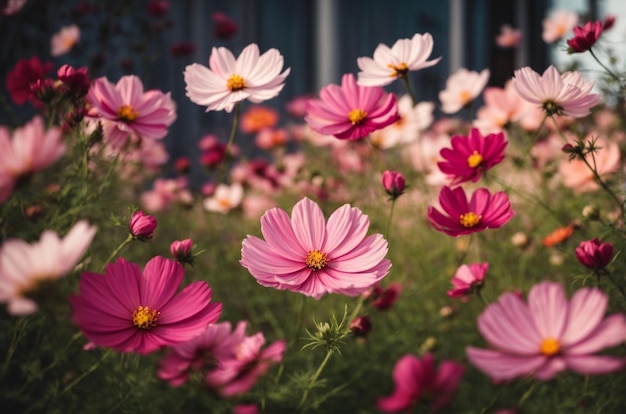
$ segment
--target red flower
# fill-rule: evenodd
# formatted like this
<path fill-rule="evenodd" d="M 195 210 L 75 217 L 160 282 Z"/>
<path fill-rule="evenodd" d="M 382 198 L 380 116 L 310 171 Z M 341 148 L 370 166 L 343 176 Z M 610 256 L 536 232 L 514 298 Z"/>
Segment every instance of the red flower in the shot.
<path fill-rule="evenodd" d="M 16 105 L 21 105 L 28 101 L 38 105 L 37 99 L 31 90 L 31 85 L 35 84 L 40 79 L 54 67 L 50 61 L 43 64 L 37 56 L 33 56 L 29 59 L 22 59 L 18 61 L 12 71 L 7 74 L 6 82 L 6 86 L 12 100 Z"/>
<path fill-rule="evenodd" d="M 66 64 L 58 68 L 57 75 L 60 81 L 68 87 L 68 95 L 78 98 L 81 98 L 87 95 L 90 87 L 91 81 L 89 76 L 87 67 L 76 69 L 73 67 Z"/>
<path fill-rule="evenodd" d="M 592 46 L 597 42 L 603 31 L 603 24 L 600 20 L 595 22 L 587 22 L 584 27 L 578 26 L 573 29 L 575 36 L 571 39 L 567 40 L 568 47 L 568 53 L 580 53 L 591 49 Z"/>

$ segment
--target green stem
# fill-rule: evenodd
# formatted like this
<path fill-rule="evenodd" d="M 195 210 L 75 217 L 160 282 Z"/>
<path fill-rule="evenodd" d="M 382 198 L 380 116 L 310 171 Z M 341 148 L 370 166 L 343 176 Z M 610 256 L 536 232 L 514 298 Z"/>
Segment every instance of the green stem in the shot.
<path fill-rule="evenodd" d="M 591 48 L 590 47 L 589 51 L 592 56 L 601 67 L 613 78 L 617 81 L 620 86 L 621 86 L 621 79 L 612 71 L 605 65 L 600 61 Z"/>
<path fill-rule="evenodd" d="M 129 234 L 126 240 L 125 240 L 116 248 L 102 265 L 100 269 L 99 273 L 103 273 L 107 264 L 111 262 L 121 251 L 125 246 L 134 240 L 134 237 L 130 234 Z"/>
<path fill-rule="evenodd" d="M 229 157 L 230 150 L 235 138 L 239 121 L 240 114 L 240 110 L 241 102 L 237 102 L 235 106 L 235 113 L 233 123 L 229 137 L 229 140 L 225 149 L 225 156 L 220 169 L 220 173 L 219 177 L 218 184 L 223 183 L 225 178 Z"/>
<path fill-rule="evenodd" d="M 78 377 L 64 388 L 58 395 L 57 398 L 61 397 L 63 395 L 72 389 L 72 388 L 86 377 L 95 371 L 100 365 L 112 352 L 109 348 L 103 354 L 101 358 Z"/>
<path fill-rule="evenodd" d="M 388 242 L 389 244 L 389 239 L 391 227 L 392 217 L 393 216 L 396 199 L 394 198 L 391 205 L 390 210 L 387 221 L 385 235 L 384 233 L 385 238 Z"/>
<path fill-rule="evenodd" d="M 485 307 L 489 305 L 488 301 L 485 298 L 480 289 L 479 288 L 476 292 L 477 297 L 478 297 Z"/>
<path fill-rule="evenodd" d="M 313 388 L 324 368 L 330 359 L 330 358 L 333 353 L 333 351 L 329 349 L 324 359 L 311 379 L 310 383 L 305 389 L 302 396 L 297 408 L 301 411 L 307 399 L 309 391 Z"/>
<path fill-rule="evenodd" d="M 533 393 L 539 384 L 539 381 L 533 381 L 531 385 L 528 390 L 524 393 L 518 402 L 516 406 L 516 407 L 520 408 L 529 398 Z"/>
<path fill-rule="evenodd" d="M 404 73 L 401 77 L 406 87 L 408 93 L 412 100 L 414 107 L 418 103 L 411 84 L 408 76 L 408 72 Z"/>
<path fill-rule="evenodd" d="M 595 180 L 610 196 L 617 204 L 620 211 L 622 218 L 626 213 L 624 209 L 624 204 L 614 192 L 613 190 L 609 188 L 607 184 L 602 179 L 597 171 L 597 167 L 595 157 L 592 150 L 591 155 L 593 163 L 593 167 L 587 160 L 585 156 L 581 157 L 586 166 L 592 171 Z"/>

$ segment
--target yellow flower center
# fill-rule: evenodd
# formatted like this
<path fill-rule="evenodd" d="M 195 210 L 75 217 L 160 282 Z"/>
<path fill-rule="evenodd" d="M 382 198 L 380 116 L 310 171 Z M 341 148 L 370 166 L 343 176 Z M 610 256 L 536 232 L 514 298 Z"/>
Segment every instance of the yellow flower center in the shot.
<path fill-rule="evenodd" d="M 480 222 L 481 218 L 481 216 L 473 212 L 467 212 L 469 213 L 462 214 L 460 217 L 460 223 L 465 227 L 470 228 L 474 227 Z"/>
<path fill-rule="evenodd" d="M 367 112 L 363 111 L 359 109 L 353 109 L 348 115 L 349 120 L 351 121 L 352 125 L 356 125 L 362 122 L 367 116 Z"/>
<path fill-rule="evenodd" d="M 238 91 L 244 89 L 246 85 L 244 80 L 240 75 L 236 74 L 232 74 L 227 81 L 227 87 L 231 92 Z"/>
<path fill-rule="evenodd" d="M 540 347 L 540 351 L 543 355 L 548 356 L 552 356 L 556 354 L 560 351 L 560 344 L 558 340 L 554 338 L 546 338 L 541 341 Z"/>
<path fill-rule="evenodd" d="M 549 100 L 543 103 L 542 107 L 548 116 L 555 115 L 561 115 L 563 111 L 563 107 L 562 107 L 557 103 L 553 101 Z"/>
<path fill-rule="evenodd" d="M 475 151 L 468 157 L 467 161 L 470 168 L 476 168 L 482 163 L 483 159 L 482 155 L 480 154 L 476 151 Z"/>
<path fill-rule="evenodd" d="M 131 122 L 135 120 L 139 117 L 139 112 L 135 110 L 134 109 L 132 105 L 123 105 L 117 110 L 116 114 L 118 118 L 119 119 L 125 122 Z"/>
<path fill-rule="evenodd" d="M 470 102 L 472 98 L 471 99 L 471 94 L 466 90 L 462 90 L 460 93 L 460 99 L 463 104 L 466 104 Z"/>
<path fill-rule="evenodd" d="M 402 76 L 408 72 L 408 67 L 407 63 L 403 62 L 398 65 L 389 64 L 386 66 L 395 71 L 389 76 L 392 77 L 400 77 Z"/>
<path fill-rule="evenodd" d="M 156 310 L 150 310 L 148 306 L 140 306 L 132 313 L 133 319 L 133 323 L 137 328 L 144 329 L 149 329 L 157 325 L 157 316 L 161 313 Z"/>
<path fill-rule="evenodd" d="M 308 252 L 306 259 L 306 263 L 308 267 L 313 268 L 311 269 L 319 270 L 325 267 L 328 261 L 327 254 L 323 253 L 316 249 L 315 250 Z"/>

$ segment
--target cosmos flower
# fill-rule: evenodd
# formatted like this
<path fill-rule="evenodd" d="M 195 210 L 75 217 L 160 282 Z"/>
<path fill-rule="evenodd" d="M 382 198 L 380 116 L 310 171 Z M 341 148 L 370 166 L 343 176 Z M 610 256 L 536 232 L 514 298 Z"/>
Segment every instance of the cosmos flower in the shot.
<path fill-rule="evenodd" d="M 340 139 L 357 140 L 365 137 L 373 131 L 383 128 L 394 123 L 399 119 L 396 98 L 394 94 L 388 94 L 380 87 L 371 87 L 361 86 L 357 84 L 352 74 L 343 74 L 341 86 L 333 84 L 324 87 L 320 92 L 320 99 L 312 99 L 308 101 L 306 121 L 309 126 L 318 133 L 326 135 L 332 135 Z"/>
<path fill-rule="evenodd" d="M 38 56 L 33 56 L 29 59 L 20 59 L 12 70 L 6 75 L 6 87 L 12 101 L 17 105 L 21 105 L 29 101 L 37 106 L 39 102 L 31 90 L 31 86 L 44 77 L 54 67 L 52 62 L 42 63 Z"/>
<path fill-rule="evenodd" d="M 578 193 L 589 192 L 597 190 L 601 187 L 596 180 L 594 173 L 584 161 L 577 158 L 573 159 L 563 158 L 559 164 L 559 174 L 562 184 Z M 597 175 L 603 179 L 610 175 L 615 173 L 620 170 L 621 162 L 621 156 L 620 145 L 616 141 L 607 139 L 603 137 L 594 137 L 594 134 L 590 134 L 585 140 L 590 143 L 593 139 L 595 149 L 593 155 L 595 161 L 591 161 L 591 154 L 586 155 L 588 162 L 595 166 Z"/>
<path fill-rule="evenodd" d="M 147 214 L 140 209 L 132 214 L 131 219 L 129 225 L 129 233 L 135 238 L 144 241 L 152 238 L 158 224 L 156 219 L 154 216 Z"/>
<path fill-rule="evenodd" d="M 609 297 L 597 288 L 580 288 L 568 301 L 562 284 L 546 281 L 535 285 L 529 292 L 527 304 L 519 295 L 512 293 L 502 294 L 497 302 L 489 305 L 478 317 L 478 329 L 490 345 L 490 349 L 467 347 L 467 356 L 472 364 L 496 381 L 505 381 L 529 375 L 543 381 L 550 380 L 561 371 L 571 370 L 582 375 L 604 374 L 621 370 L 626 366 L 626 359 L 612 356 L 594 355 L 600 350 L 623 343 L 626 336 L 626 317 L 622 314 L 615 314 L 604 318 Z"/>
<path fill-rule="evenodd" d="M 492 194 L 485 188 L 479 188 L 472 195 L 469 201 L 462 187 L 451 188 L 445 185 L 441 190 L 439 196 L 439 202 L 441 207 L 447 215 L 442 214 L 438 209 L 432 206 L 428 207 L 427 217 L 435 229 L 451 236 L 459 236 L 489 229 L 499 228 L 508 222 L 515 215 L 510 206 L 510 202 L 505 192 L 499 192 Z"/>
<path fill-rule="evenodd" d="M 53 35 L 50 41 L 50 54 L 55 57 L 57 57 L 68 53 L 75 45 L 80 39 L 80 29 L 77 25 L 73 24 L 74 25 L 65 26 L 60 29 L 60 31 Z"/>
<path fill-rule="evenodd" d="M 473 263 L 469 265 L 460 265 L 451 281 L 455 289 L 448 290 L 447 294 L 449 297 L 456 298 L 465 297 L 475 291 L 482 286 L 485 275 L 489 268 L 489 263 Z"/>
<path fill-rule="evenodd" d="M 30 244 L 18 239 L 5 240 L 0 249 L 0 302 L 8 302 L 8 312 L 17 315 L 25 315 L 37 311 L 37 304 L 29 295 L 36 293 L 42 283 L 52 280 L 56 280 L 68 274 L 76 265 L 88 249 L 97 230 L 83 220 L 76 223 L 62 240 L 55 232 L 48 230 L 44 231 L 37 242 Z"/>
<path fill-rule="evenodd" d="M 194 281 L 177 294 L 178 289 L 184 277 L 183 266 L 178 262 L 157 256 L 149 261 L 142 272 L 138 265 L 119 258 L 117 262 L 108 264 L 104 275 L 85 271 L 81 276 L 78 294 L 70 297 L 73 319 L 88 340 L 99 346 L 110 348 L 122 352 L 136 352 L 140 354 L 147 354 L 155 351 L 164 346 L 169 346 L 187 341 L 203 332 L 208 324 L 216 322 L 221 312 L 221 303 L 211 303 L 212 291 L 205 281 Z"/>
<path fill-rule="evenodd" d="M 473 100 L 478 97 L 485 87 L 489 79 L 490 73 L 489 69 L 483 69 L 480 73 L 461 68 L 447 78 L 445 89 L 439 93 L 439 98 L 442 104 L 441 109 L 444 113 L 452 114 L 457 112 L 467 105 Z"/>
<path fill-rule="evenodd" d="M 412 99 L 409 95 L 403 95 L 397 101 L 399 119 L 395 122 L 384 128 L 374 131 L 370 135 L 370 139 L 373 145 L 379 148 L 385 149 L 400 145 L 414 142 L 422 137 L 424 133 L 433 122 L 434 118 L 433 113 L 436 104 L 429 102 L 420 102 L 414 105 Z"/>
<path fill-rule="evenodd" d="M 500 33 L 496 38 L 496 43 L 499 47 L 506 48 L 513 48 L 518 47 L 522 40 L 522 34 L 520 30 L 514 29 L 511 25 L 506 24 L 501 26 Z"/>
<path fill-rule="evenodd" d="M 599 21 L 593 22 L 589 21 L 583 27 L 579 26 L 574 27 L 574 37 L 567 40 L 568 48 L 568 53 L 581 53 L 589 50 L 597 41 L 601 35 L 604 29 L 603 22 Z"/>
<path fill-rule="evenodd" d="M 612 244 L 607 242 L 600 242 L 598 238 L 595 237 L 590 240 L 585 241 L 581 241 L 575 251 L 576 256 L 579 262 L 590 269 L 600 269 L 605 267 L 610 263 L 613 256 L 613 251 L 614 249 Z"/>
<path fill-rule="evenodd" d="M 554 43 L 562 38 L 575 27 L 578 22 L 578 15 L 574 12 L 560 9 L 555 11 L 548 17 L 544 19 L 542 23 L 543 27 L 542 38 L 547 43 Z"/>
<path fill-rule="evenodd" d="M 540 75 L 529 67 L 524 67 L 514 71 L 513 86 L 519 95 L 526 101 L 539 105 L 547 115 L 565 115 L 577 118 L 588 115 L 591 108 L 600 102 L 601 96 L 591 92 L 594 85 L 592 81 L 585 81 L 579 72 L 567 72 L 561 75 L 554 66 L 551 65 Z"/>
<path fill-rule="evenodd" d="M 290 67 L 280 74 L 283 67 L 283 57 L 277 49 L 270 49 L 261 56 L 258 46 L 253 43 L 244 48 L 236 60 L 231 51 L 223 47 L 213 48 L 209 60 L 209 67 L 195 63 L 186 67 L 184 73 L 187 95 L 192 102 L 207 107 L 206 112 L 213 110 L 231 112 L 235 104 L 247 99 L 254 103 L 259 103 L 277 96 L 284 86 L 284 81 L 290 72 Z"/>
<path fill-rule="evenodd" d="M 383 257 L 387 254 L 387 242 L 380 233 L 365 237 L 369 226 L 369 219 L 358 209 L 346 204 L 335 211 L 326 222 L 319 206 L 308 198 L 304 198 L 294 206 L 290 219 L 284 210 L 277 208 L 267 211 L 261 219 L 261 230 L 265 241 L 249 234 L 243 242 L 241 265 L 248 269 L 261 285 L 283 290 L 298 292 L 318 299 L 326 293 L 336 293 L 355 296 L 366 291 L 389 273 L 391 262 Z"/>
<path fill-rule="evenodd" d="M 239 206 L 242 202 L 244 193 L 243 188 L 239 183 L 233 183 L 232 185 L 220 184 L 217 186 L 213 195 L 205 199 L 203 203 L 204 206 L 207 211 L 216 212 L 224 214 L 228 213 L 231 210 Z"/>
<path fill-rule="evenodd" d="M 398 39 L 391 48 L 384 44 L 379 44 L 374 52 L 373 59 L 368 57 L 361 57 L 356 60 L 361 72 L 358 73 L 358 84 L 364 86 L 384 86 L 389 84 L 401 77 L 406 75 L 409 71 L 415 71 L 429 67 L 438 63 L 441 57 L 428 61 L 427 60 L 432 51 L 433 45 L 433 39 L 430 33 L 421 34 L 417 33 L 410 39 Z"/>

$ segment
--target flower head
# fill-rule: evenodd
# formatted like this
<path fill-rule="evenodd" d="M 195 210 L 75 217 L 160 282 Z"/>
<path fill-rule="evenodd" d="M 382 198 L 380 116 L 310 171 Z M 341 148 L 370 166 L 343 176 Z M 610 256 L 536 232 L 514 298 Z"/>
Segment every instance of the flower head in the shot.
<path fill-rule="evenodd" d="M 374 52 L 373 59 L 368 57 L 361 57 L 357 59 L 357 64 L 361 70 L 358 74 L 358 84 L 364 86 L 384 86 L 389 84 L 401 77 L 406 76 L 409 71 L 415 71 L 432 66 L 439 62 L 441 57 L 428 61 L 427 60 L 431 53 L 433 48 L 433 39 L 430 33 L 421 34 L 417 33 L 410 39 L 398 39 L 391 48 L 384 44 L 379 44 Z"/>
<path fill-rule="evenodd" d="M 279 115 L 277 111 L 270 107 L 259 105 L 255 105 L 242 114 L 240 128 L 243 133 L 257 133 L 267 128 L 272 128 L 276 126 L 279 120 Z"/>
<path fill-rule="evenodd" d="M 22 59 L 18 61 L 13 69 L 6 75 L 6 84 L 7 90 L 13 102 L 18 105 L 21 105 L 28 101 L 37 105 L 38 101 L 31 90 L 31 86 L 44 77 L 53 67 L 53 62 L 42 63 L 37 56 L 33 56 L 29 59 Z"/>
<path fill-rule="evenodd" d="M 138 265 L 119 258 L 117 262 L 108 264 L 104 275 L 85 271 L 81 276 L 78 294 L 70 297 L 74 320 L 88 340 L 97 345 L 123 352 L 136 352 L 140 354 L 147 354 L 157 350 L 163 346 L 168 346 L 187 341 L 203 332 L 208 324 L 216 322 L 221 312 L 221 303 L 211 303 L 212 291 L 206 282 L 198 281 L 191 283 L 180 292 L 176 293 L 184 277 L 183 266 L 177 262 L 157 256 L 149 261 L 142 272 Z"/>
<path fill-rule="evenodd" d="M 78 221 L 62 240 L 55 232 L 48 230 L 44 231 L 37 242 L 30 244 L 18 239 L 10 239 L 5 241 L 0 248 L 0 302 L 8 302 L 8 310 L 11 314 L 22 315 L 33 313 L 37 310 L 37 304 L 30 296 L 37 293 L 40 283 L 50 280 L 56 280 L 68 274 L 77 264 L 89 247 L 96 232 L 96 228 L 90 225 L 85 221 Z"/>
<path fill-rule="evenodd" d="M 70 65 L 64 64 L 57 71 L 57 75 L 60 81 L 66 86 L 68 90 L 67 94 L 72 97 L 81 98 L 85 96 L 88 92 L 90 87 L 91 81 L 89 76 L 87 67 L 83 67 L 76 69 Z"/>
<path fill-rule="evenodd" d="M 438 368 L 435 368 L 434 359 L 432 353 L 427 353 L 421 358 L 410 354 L 402 356 L 395 364 L 392 375 L 396 387 L 392 395 L 378 398 L 378 408 L 385 413 L 391 413 L 409 411 L 420 401 L 427 403 L 432 411 L 440 410 L 449 403 L 455 394 L 465 370 L 461 364 L 450 360 L 443 360 Z"/>
<path fill-rule="evenodd" d="M 508 222 L 515 215 L 510 206 L 510 202 L 505 192 L 499 192 L 492 194 L 485 188 L 480 188 L 473 193 L 469 202 L 462 187 L 451 188 L 445 185 L 440 191 L 439 200 L 441 207 L 447 215 L 442 214 L 437 208 L 429 205 L 427 215 L 429 220 L 436 229 L 451 236 L 459 236 L 489 229 L 499 228 Z"/>
<path fill-rule="evenodd" d="M 514 29 L 511 25 L 506 24 L 501 26 L 500 33 L 496 38 L 496 43 L 499 47 L 506 48 L 513 48 L 518 47 L 522 40 L 522 34 L 520 30 Z"/>
<path fill-rule="evenodd" d="M 214 212 L 218 212 L 224 214 L 228 213 L 231 210 L 239 206 L 242 202 L 244 193 L 243 188 L 240 183 L 235 183 L 230 186 L 226 184 L 220 184 L 217 186 L 213 195 L 205 199 L 203 204 L 206 210 Z"/>
<path fill-rule="evenodd" d="M 385 288 L 382 288 L 378 283 L 368 291 L 363 294 L 370 302 L 371 306 L 376 309 L 382 311 L 391 309 L 399 297 L 402 287 L 400 283 L 395 282 L 390 284 Z"/>
<path fill-rule="evenodd" d="M 594 237 L 593 239 L 581 242 L 575 250 L 576 256 L 579 262 L 590 269 L 599 269 L 603 268 L 609 264 L 613 256 L 613 245 L 607 242 L 601 243 L 597 237 Z"/>
<path fill-rule="evenodd" d="M 452 184 L 456 185 L 468 181 L 477 182 L 483 173 L 497 164 L 501 162 L 504 158 L 504 152 L 508 143 L 505 139 L 503 133 L 490 134 L 483 136 L 478 129 L 472 128 L 469 136 L 454 136 L 451 140 L 451 144 L 452 148 L 441 148 L 440 155 L 443 161 L 438 162 L 439 169 L 445 174 L 453 178 Z"/>
<path fill-rule="evenodd" d="M 485 275 L 489 268 L 489 263 L 473 263 L 469 265 L 460 265 L 451 281 L 454 287 L 454 289 L 448 291 L 447 296 L 454 298 L 464 297 L 474 292 L 482 286 Z"/>
<path fill-rule="evenodd" d="M 103 77 L 94 80 L 87 96 L 87 101 L 93 106 L 90 115 L 98 118 L 103 124 L 105 140 L 115 147 L 122 147 L 130 135 L 148 139 L 161 139 L 168 133 L 168 127 L 176 120 L 176 104 L 171 100 L 170 93 L 165 94 L 158 90 L 151 90 L 144 92 L 143 85 L 140 79 L 136 75 L 123 76 L 115 85 Z"/>
<path fill-rule="evenodd" d="M 480 73 L 462 68 L 451 75 L 446 82 L 446 88 L 439 93 L 439 98 L 442 104 L 441 110 L 445 113 L 452 114 L 457 112 L 467 105 L 473 100 L 478 97 L 485 87 L 489 79 L 490 73 L 489 69 L 483 69 Z"/>
<path fill-rule="evenodd" d="M 578 24 L 578 15 L 574 12 L 563 10 L 557 10 L 542 21 L 543 29 L 542 37 L 545 42 L 550 43 L 554 43 L 562 38 Z"/>
<path fill-rule="evenodd" d="M 283 67 L 283 57 L 277 49 L 270 49 L 261 56 L 258 46 L 253 43 L 244 48 L 236 60 L 231 51 L 223 47 L 213 48 L 209 60 L 209 67 L 195 63 L 186 67 L 184 73 L 187 95 L 192 102 L 207 107 L 206 112 L 213 110 L 231 112 L 235 104 L 247 99 L 254 103 L 259 103 L 277 96 L 284 86 L 284 81 L 290 71 L 290 67 L 280 74 Z"/>
<path fill-rule="evenodd" d="M 568 53 L 581 53 L 589 50 L 597 41 L 601 35 L 604 29 L 603 22 L 599 21 L 594 22 L 587 22 L 584 27 L 578 26 L 573 29 L 575 37 L 567 40 L 568 48 Z"/>
<path fill-rule="evenodd" d="M 473 365 L 497 381 L 508 380 L 528 375 L 543 381 L 550 380 L 558 373 L 565 370 L 571 370 L 583 375 L 611 373 L 626 368 L 626 359 L 609 356 L 593 355 L 598 351 L 624 342 L 626 335 L 626 318 L 622 313 L 604 317 L 609 297 L 597 288 L 580 288 L 568 301 L 562 284 L 551 282 L 540 282 L 530 290 L 527 303 L 518 295 L 511 293 L 502 294 L 497 302 L 489 305 L 478 317 L 478 329 L 490 345 L 490 349 L 467 348 L 467 356 Z"/>
<path fill-rule="evenodd" d="M 61 28 L 59 32 L 52 36 L 50 43 L 51 50 L 50 53 L 52 56 L 57 57 L 68 53 L 80 39 L 80 29 L 77 25 L 73 24 L 74 25 L 65 26 Z"/>
<path fill-rule="evenodd" d="M 237 23 L 224 13 L 219 12 L 215 12 L 211 15 L 211 19 L 214 24 L 214 36 L 218 39 L 228 39 L 232 37 L 237 34 L 238 28 Z"/>
<path fill-rule="evenodd" d="M 129 233 L 135 238 L 144 241 L 152 238 L 158 223 L 155 217 L 151 215 L 147 214 L 141 210 L 137 210 L 131 217 L 129 225 Z"/>
<path fill-rule="evenodd" d="M 383 186 L 388 195 L 394 200 L 404 193 L 405 187 L 405 180 L 404 176 L 400 173 L 396 171 L 387 170 L 383 172 L 382 181 Z"/>
<path fill-rule="evenodd" d="M 319 206 L 308 198 L 304 198 L 294 206 L 291 217 L 282 209 L 274 208 L 266 212 L 261 219 L 261 231 L 265 240 L 250 235 L 243 241 L 241 265 L 248 269 L 261 285 L 298 292 L 318 299 L 326 293 L 336 293 L 355 296 L 366 291 L 389 273 L 391 262 L 383 257 L 387 254 L 387 242 L 380 233 L 365 237 L 369 226 L 369 219 L 358 209 L 346 204 L 335 211 L 326 222 Z"/>
<path fill-rule="evenodd" d="M 340 139 L 358 140 L 365 137 L 371 132 L 385 127 L 394 123 L 399 119 L 396 98 L 394 94 L 388 94 L 380 87 L 370 87 L 358 85 L 352 74 L 343 74 L 341 86 L 333 84 L 324 87 L 320 92 L 320 99 L 312 99 L 308 102 L 305 120 L 312 129 L 321 134 L 334 136 Z"/>
<path fill-rule="evenodd" d="M 192 251 L 193 243 L 192 239 L 185 239 L 181 241 L 177 240 L 171 243 L 170 247 L 170 251 L 172 255 L 178 262 L 183 263 L 192 263 Z"/>
<path fill-rule="evenodd" d="M 577 118 L 587 116 L 590 112 L 590 108 L 598 104 L 601 98 L 599 94 L 591 93 L 593 86 L 593 82 L 584 80 L 579 72 L 568 72 L 561 75 L 552 64 L 540 75 L 529 67 L 520 68 L 514 72 L 513 85 L 520 97 L 529 102 L 539 105 L 547 115 L 565 115 Z"/>

